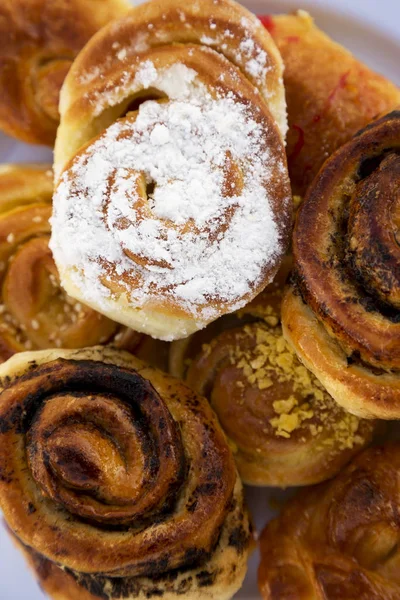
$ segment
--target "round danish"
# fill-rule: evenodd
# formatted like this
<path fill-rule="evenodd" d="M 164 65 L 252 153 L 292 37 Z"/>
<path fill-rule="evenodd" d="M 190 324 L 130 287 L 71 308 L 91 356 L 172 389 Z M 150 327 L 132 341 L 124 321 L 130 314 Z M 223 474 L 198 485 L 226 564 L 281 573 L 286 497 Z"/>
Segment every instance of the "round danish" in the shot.
<path fill-rule="evenodd" d="M 395 111 L 368 126 L 328 160 L 312 185 L 298 215 L 294 236 L 293 248 L 295 260 L 292 282 L 285 294 L 282 310 L 284 333 L 303 363 L 312 371 L 337 402 L 352 413 L 366 418 L 398 419 L 400 415 L 400 300 L 400 254 L 398 240 L 398 223 L 400 176 L 400 111 Z"/>
<path fill-rule="evenodd" d="M 222 430 L 207 402 L 177 380 L 152 368 L 125 352 L 100 347 L 75 351 L 57 350 L 18 354 L 0 367 L 1 394 L 0 411 L 0 505 L 8 526 L 36 565 L 46 566 L 37 572 L 42 587 L 57 600 L 75 600 L 79 598 L 102 598 L 125 600 L 149 598 L 219 600 L 231 598 L 240 586 L 245 575 L 251 539 L 249 520 L 244 503 L 242 486 Z"/>
<path fill-rule="evenodd" d="M 169 340 L 183 338 L 221 316 L 246 304 L 271 281 L 287 248 L 291 222 L 291 197 L 282 136 L 275 122 L 279 105 L 274 101 L 284 90 L 280 82 L 281 62 L 269 35 L 249 12 L 229 0 L 186 4 L 176 0 L 139 5 L 128 17 L 103 29 L 93 38 L 75 62 L 64 85 L 61 100 L 61 123 L 57 137 L 55 160 L 58 181 L 54 199 L 52 248 L 64 288 L 69 294 L 115 320 L 157 338 Z"/>
<path fill-rule="evenodd" d="M 170 370 L 175 376 L 183 377 L 194 391 L 207 397 L 216 413 L 231 445 L 241 479 L 248 484 L 286 487 L 317 483 L 333 476 L 358 452 L 370 441 L 377 428 L 376 422 L 361 420 L 348 413 L 339 406 L 308 369 L 301 364 L 282 334 L 280 307 L 284 284 L 290 265 L 289 260 L 274 282 L 250 304 L 234 316 L 225 317 L 187 339 L 173 342 L 170 352 Z"/>

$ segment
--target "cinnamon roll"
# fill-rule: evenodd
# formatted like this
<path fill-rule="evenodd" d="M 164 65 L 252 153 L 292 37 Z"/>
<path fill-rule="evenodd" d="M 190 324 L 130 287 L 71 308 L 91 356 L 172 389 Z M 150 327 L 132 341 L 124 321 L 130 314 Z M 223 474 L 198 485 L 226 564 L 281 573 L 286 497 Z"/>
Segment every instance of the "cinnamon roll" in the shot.
<path fill-rule="evenodd" d="M 182 0 L 149 3 L 136 8 L 128 17 L 104 29 L 86 47 L 75 62 L 64 84 L 61 101 L 61 123 L 56 142 L 55 165 L 59 177 L 54 199 L 52 249 L 66 292 L 111 318 L 140 331 L 168 341 L 183 338 L 224 314 L 241 307 L 258 294 L 274 277 L 288 244 L 292 205 L 282 136 L 275 121 L 284 107 L 282 86 L 280 82 L 281 62 L 272 41 L 255 16 L 229 0 L 185 4 Z"/>
<path fill-rule="evenodd" d="M 75 301 L 64 293 L 60 285 L 58 273 L 48 246 L 50 234 L 51 199 L 53 190 L 53 175 L 50 167 L 30 165 L 19 166 L 3 165 L 0 169 L 0 362 L 4 361 L 17 352 L 58 347 L 77 348 L 100 343 L 112 343 L 133 351 L 144 342 L 142 335 L 122 327 L 91 309 Z"/>
<path fill-rule="evenodd" d="M 303 492 L 288 504 L 279 518 L 267 525 L 261 537 L 261 562 L 259 570 L 259 587 L 264 600 L 305 600 L 318 599 L 331 600 L 359 598 L 363 600 L 397 600 L 400 596 L 400 578 L 399 574 L 400 556 L 398 545 L 400 534 L 399 518 L 400 496 L 398 475 L 400 467 L 400 445 L 387 443 L 384 447 L 368 449 L 358 456 L 346 469 L 330 482 Z"/>
<path fill-rule="evenodd" d="M 195 394 L 181 382 L 146 365 L 129 354 L 108 348 L 93 348 L 77 351 L 53 350 L 17 355 L 0 367 L 1 392 L 0 413 L 0 505 L 8 525 L 36 565 L 47 565 L 46 575 L 38 568 L 38 575 L 45 590 L 58 599 L 93 598 L 124 599 L 161 597 L 171 599 L 183 597 L 190 599 L 228 599 L 238 590 L 244 577 L 251 540 L 250 525 L 244 504 L 242 487 L 228 445 L 213 413 L 205 400 Z"/>
<path fill-rule="evenodd" d="M 374 422 L 361 420 L 343 410 L 324 389 L 316 378 L 299 361 L 294 352 L 283 337 L 280 314 L 283 286 L 290 264 L 288 260 L 274 283 L 237 315 L 222 319 L 187 339 L 172 343 L 170 353 L 170 370 L 174 375 L 184 377 L 192 389 L 208 398 L 230 442 L 241 478 L 246 483 L 252 485 L 271 485 L 284 487 L 317 483 L 333 476 L 358 452 L 370 441 L 377 426 Z"/>
<path fill-rule="evenodd" d="M 369 418 L 396 419 L 400 418 L 400 315 L 399 311 L 400 259 L 398 240 L 398 220 L 400 173 L 400 111 L 395 111 L 368 126 L 328 160 L 312 185 L 298 215 L 293 241 L 294 261 L 293 281 L 285 293 L 282 311 L 284 332 L 303 363 L 312 371 L 338 403 L 354 414 Z"/>
<path fill-rule="evenodd" d="M 285 65 L 284 78 L 288 110 L 289 128 L 287 144 L 289 171 L 294 194 L 303 195 L 326 159 L 357 132 L 375 118 L 390 111 L 400 104 L 400 90 L 384 77 L 374 72 L 356 58 L 346 49 L 331 39 L 316 26 L 311 16 L 302 10 L 292 15 L 265 16 L 260 18 L 278 46 Z"/>

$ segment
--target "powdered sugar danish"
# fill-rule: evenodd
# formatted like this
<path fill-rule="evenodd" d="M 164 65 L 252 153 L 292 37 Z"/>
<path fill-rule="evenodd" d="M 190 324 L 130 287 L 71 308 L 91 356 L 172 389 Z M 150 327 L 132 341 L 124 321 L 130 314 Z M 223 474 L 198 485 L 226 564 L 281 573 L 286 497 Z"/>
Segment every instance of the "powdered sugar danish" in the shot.
<path fill-rule="evenodd" d="M 151 57 L 152 50 L 162 47 L 167 53 L 173 44 L 194 44 L 212 48 L 240 69 L 244 75 L 256 88 L 268 106 L 284 138 L 287 131 L 287 120 L 282 58 L 270 34 L 255 15 L 232 0 L 199 0 L 188 2 L 181 0 L 153 0 L 133 9 L 122 18 L 105 27 L 90 40 L 77 58 L 63 87 L 60 100 L 61 126 L 57 134 L 55 153 L 55 168 L 57 173 L 76 152 L 78 148 L 126 112 L 127 107 L 140 97 L 135 81 L 137 63 Z M 152 98 L 152 89 L 143 96 Z M 220 73 L 222 81 L 224 73 L 223 67 Z"/>
<path fill-rule="evenodd" d="M 282 136 L 261 94 L 241 71 L 221 54 L 206 46 L 185 44 L 155 47 L 143 41 L 143 51 L 125 61 L 128 52 L 129 26 L 123 21 L 100 33 L 89 45 L 76 62 L 62 92 L 62 121 L 57 144 L 56 167 L 65 169 L 59 178 L 54 201 L 52 248 L 63 284 L 68 293 L 110 317 L 155 337 L 171 340 L 184 337 L 224 314 L 240 308 L 255 296 L 273 279 L 287 247 L 291 220 L 291 198 Z M 87 69 L 95 49 L 102 55 L 114 47 L 113 56 L 121 56 L 111 75 L 107 66 L 95 72 Z M 234 4 L 222 2 L 228 9 L 237 10 Z M 126 21 L 135 30 L 135 20 Z"/>

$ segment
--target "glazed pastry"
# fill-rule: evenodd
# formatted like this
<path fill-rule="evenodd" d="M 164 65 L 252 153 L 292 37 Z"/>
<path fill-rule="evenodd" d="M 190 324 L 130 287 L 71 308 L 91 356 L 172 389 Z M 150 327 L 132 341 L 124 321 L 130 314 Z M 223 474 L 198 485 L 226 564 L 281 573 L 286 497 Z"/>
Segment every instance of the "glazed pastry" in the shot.
<path fill-rule="evenodd" d="M 347 50 L 332 40 L 314 25 L 313 18 L 304 11 L 299 11 L 295 14 L 260 17 L 277 44 L 285 64 L 284 78 L 288 107 L 289 129 L 287 143 L 288 161 L 292 187 L 295 194 L 303 195 L 326 159 L 357 132 L 375 118 L 395 108 L 400 104 L 400 90 L 385 78 L 374 72 L 358 60 Z"/>
<path fill-rule="evenodd" d="M 232 1 L 190 3 L 174 0 L 139 5 L 127 18 L 103 30 L 86 47 L 75 62 L 62 90 L 61 124 L 57 138 L 55 163 L 58 174 L 65 166 L 54 197 L 53 232 L 51 245 L 64 288 L 74 297 L 115 320 L 162 340 L 182 339 L 220 316 L 245 305 L 273 279 L 288 244 L 292 206 L 282 137 L 262 95 L 280 96 L 281 61 L 269 36 L 255 17 Z M 275 106 L 272 99 L 268 107 L 278 115 L 285 109 L 283 100 Z M 100 63 L 99 56 L 108 56 Z"/>
<path fill-rule="evenodd" d="M 60 286 L 58 273 L 48 246 L 50 231 L 51 200 L 53 189 L 53 175 L 51 169 L 45 166 L 26 165 L 22 166 L 2 165 L 0 169 L 0 362 L 4 361 L 17 352 L 58 347 L 77 348 L 100 343 L 112 343 L 133 351 L 144 342 L 142 335 L 122 327 L 67 296 Z"/>
<path fill-rule="evenodd" d="M 280 319 L 280 308 L 284 282 L 290 265 L 288 260 L 275 282 L 235 317 L 223 318 L 190 338 L 172 343 L 170 353 L 170 371 L 177 376 L 184 377 L 192 389 L 208 398 L 230 442 L 241 478 L 246 483 L 252 485 L 271 485 L 284 487 L 316 483 L 332 477 L 358 452 L 370 441 L 377 425 L 373 422 L 360 420 L 342 409 L 326 392 L 319 382 L 298 360 L 295 354 L 283 337 Z"/>
<path fill-rule="evenodd" d="M 400 464 L 400 445 L 387 443 L 384 447 L 368 449 L 358 456 L 346 469 L 330 482 L 303 492 L 288 504 L 279 518 L 267 525 L 261 537 L 261 562 L 259 570 L 259 587 L 264 600 L 354 600 L 397 600 L 400 596 L 400 555 L 398 549 L 400 530 L 398 515 L 400 506 L 399 474 Z"/>
<path fill-rule="evenodd" d="M 167 599 L 229 599 L 238 590 L 245 575 L 251 539 L 249 520 L 244 504 L 242 487 L 226 440 L 208 403 L 179 381 L 149 366 L 125 352 L 100 347 L 76 351 L 57 350 L 18 354 L 0 367 L 0 380 L 3 387 L 0 404 L 0 463 L 2 470 L 0 481 L 0 505 L 9 528 L 31 556 L 31 561 L 47 566 L 37 572 L 41 585 L 54 599 L 101 598 L 124 600 L 160 597 Z"/>
<path fill-rule="evenodd" d="M 399 275 L 398 215 L 400 169 L 400 112 L 396 111 L 371 124 L 329 159 L 312 185 L 298 215 L 294 234 L 293 249 L 295 258 L 293 280 L 285 295 L 282 310 L 284 332 L 303 363 L 312 371 L 337 402 L 352 413 L 369 418 L 400 419 L 400 370 Z"/>
<path fill-rule="evenodd" d="M 6 133 L 23 141 L 31 143 L 53 145 L 59 120 L 58 104 L 61 85 L 76 55 L 97 30 L 113 19 L 119 17 L 132 7 L 128 0 L 70 0 L 2 0 L 0 6 L 0 28 L 1 50 L 0 73 L 0 128 Z"/>

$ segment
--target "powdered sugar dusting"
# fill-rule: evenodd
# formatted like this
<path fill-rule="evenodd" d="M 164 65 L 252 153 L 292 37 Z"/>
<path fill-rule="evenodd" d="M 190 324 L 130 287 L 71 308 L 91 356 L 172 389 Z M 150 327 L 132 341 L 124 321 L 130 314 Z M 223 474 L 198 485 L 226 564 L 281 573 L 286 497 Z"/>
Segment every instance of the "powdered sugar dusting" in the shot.
<path fill-rule="evenodd" d="M 141 105 L 138 114 L 113 124 L 86 151 L 63 176 L 55 194 L 51 247 L 58 264 L 73 270 L 72 278 L 90 304 L 106 309 L 111 295 L 107 283 L 107 265 L 114 264 L 132 307 L 142 307 L 159 293 L 172 299 L 199 321 L 210 321 L 220 313 L 211 303 L 218 301 L 233 310 L 243 305 L 246 297 L 263 279 L 265 270 L 275 263 L 282 250 L 279 232 L 268 196 L 268 180 L 278 172 L 286 173 L 284 164 L 273 163 L 266 140 L 266 132 L 248 108 L 229 95 L 212 98 L 192 70 L 180 63 L 159 72 L 148 60 L 136 75 L 137 81 L 164 91 L 170 98 L 168 102 L 148 101 Z M 124 282 L 133 277 L 139 282 L 137 286 Z"/>
<path fill-rule="evenodd" d="M 268 56 L 265 50 L 257 43 L 256 38 L 257 30 L 261 29 L 259 20 L 242 17 L 241 21 L 241 25 L 243 32 L 243 36 L 239 44 L 238 48 L 234 51 L 237 64 L 242 65 L 244 71 L 256 81 L 259 86 L 265 86 L 267 75 L 271 68 L 268 64 Z M 229 48 L 228 44 L 223 39 L 231 40 L 236 37 L 228 28 L 222 33 L 212 34 L 215 27 L 213 23 L 210 23 L 210 35 L 203 35 L 200 39 L 202 44 L 218 49 L 221 49 L 226 52 Z"/>

